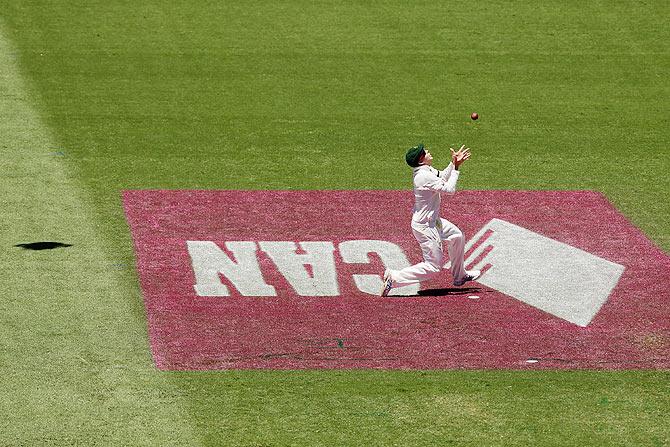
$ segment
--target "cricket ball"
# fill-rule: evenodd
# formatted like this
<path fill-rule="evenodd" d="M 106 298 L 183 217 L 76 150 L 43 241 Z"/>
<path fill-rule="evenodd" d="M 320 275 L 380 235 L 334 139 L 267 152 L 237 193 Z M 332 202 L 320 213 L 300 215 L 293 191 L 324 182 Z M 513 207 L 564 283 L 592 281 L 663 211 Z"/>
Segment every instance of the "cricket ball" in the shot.
<path fill-rule="evenodd" d="M 477 120 L 479 117 L 478 113 L 474 112 L 471 115 L 471 119 L 473 120 Z"/>

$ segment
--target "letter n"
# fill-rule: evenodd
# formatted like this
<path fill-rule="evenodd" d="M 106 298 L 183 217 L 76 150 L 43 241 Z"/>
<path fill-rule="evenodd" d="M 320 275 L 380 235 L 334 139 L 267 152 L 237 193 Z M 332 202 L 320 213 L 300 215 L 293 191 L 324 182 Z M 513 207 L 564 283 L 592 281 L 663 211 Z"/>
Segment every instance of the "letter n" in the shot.
<path fill-rule="evenodd" d="M 273 286 L 266 284 L 262 275 L 256 254 L 258 245 L 252 241 L 231 241 L 225 243 L 225 248 L 234 255 L 234 260 L 229 257 L 221 248 L 211 241 L 187 241 L 187 246 L 196 280 L 194 288 L 198 296 L 229 296 L 230 294 L 227 286 L 223 284 L 219 275 L 224 275 L 242 296 L 276 296 L 276 292 Z"/>

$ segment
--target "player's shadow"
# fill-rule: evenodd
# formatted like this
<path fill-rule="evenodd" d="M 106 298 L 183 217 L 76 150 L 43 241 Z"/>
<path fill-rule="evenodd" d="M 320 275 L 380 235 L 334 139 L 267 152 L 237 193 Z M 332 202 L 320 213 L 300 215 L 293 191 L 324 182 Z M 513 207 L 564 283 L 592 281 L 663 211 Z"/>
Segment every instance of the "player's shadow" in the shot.
<path fill-rule="evenodd" d="M 44 241 L 42 242 L 37 242 L 17 244 L 14 246 L 28 250 L 47 250 L 64 247 L 71 247 L 72 244 L 63 243 L 59 242 Z"/>
<path fill-rule="evenodd" d="M 470 287 L 463 287 L 459 288 L 447 288 L 429 289 L 421 290 L 415 295 L 391 295 L 390 298 L 395 297 L 403 298 L 412 297 L 425 297 L 446 296 L 450 296 L 469 295 L 469 294 L 481 292 L 482 288 Z"/>

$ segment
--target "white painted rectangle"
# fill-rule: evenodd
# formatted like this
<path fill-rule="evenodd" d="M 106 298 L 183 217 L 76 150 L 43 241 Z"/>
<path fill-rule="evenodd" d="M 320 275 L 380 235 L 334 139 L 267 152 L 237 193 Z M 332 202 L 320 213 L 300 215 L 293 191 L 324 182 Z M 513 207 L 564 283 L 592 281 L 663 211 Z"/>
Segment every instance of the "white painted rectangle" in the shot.
<path fill-rule="evenodd" d="M 483 252 L 489 248 L 490 252 L 472 268 L 481 269 L 488 264 L 492 266 L 477 280 L 481 284 L 504 293 L 532 306 L 583 327 L 588 325 L 606 301 L 619 280 L 624 270 L 623 266 L 569 245 L 552 239 L 505 221 L 493 218 L 467 243 L 466 252 L 483 237 L 489 229 L 493 233 L 466 259 L 466 266 L 474 261 Z"/>

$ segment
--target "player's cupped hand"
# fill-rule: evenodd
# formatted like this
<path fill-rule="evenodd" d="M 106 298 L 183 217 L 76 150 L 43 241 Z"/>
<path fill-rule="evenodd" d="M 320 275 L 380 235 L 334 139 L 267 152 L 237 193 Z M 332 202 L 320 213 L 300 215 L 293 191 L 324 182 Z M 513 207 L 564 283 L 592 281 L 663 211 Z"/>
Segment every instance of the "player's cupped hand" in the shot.
<path fill-rule="evenodd" d="M 460 149 L 456 152 L 453 148 L 450 148 L 452 159 L 452 163 L 457 167 L 465 161 L 470 158 L 470 148 L 466 148 L 463 144 Z"/>

